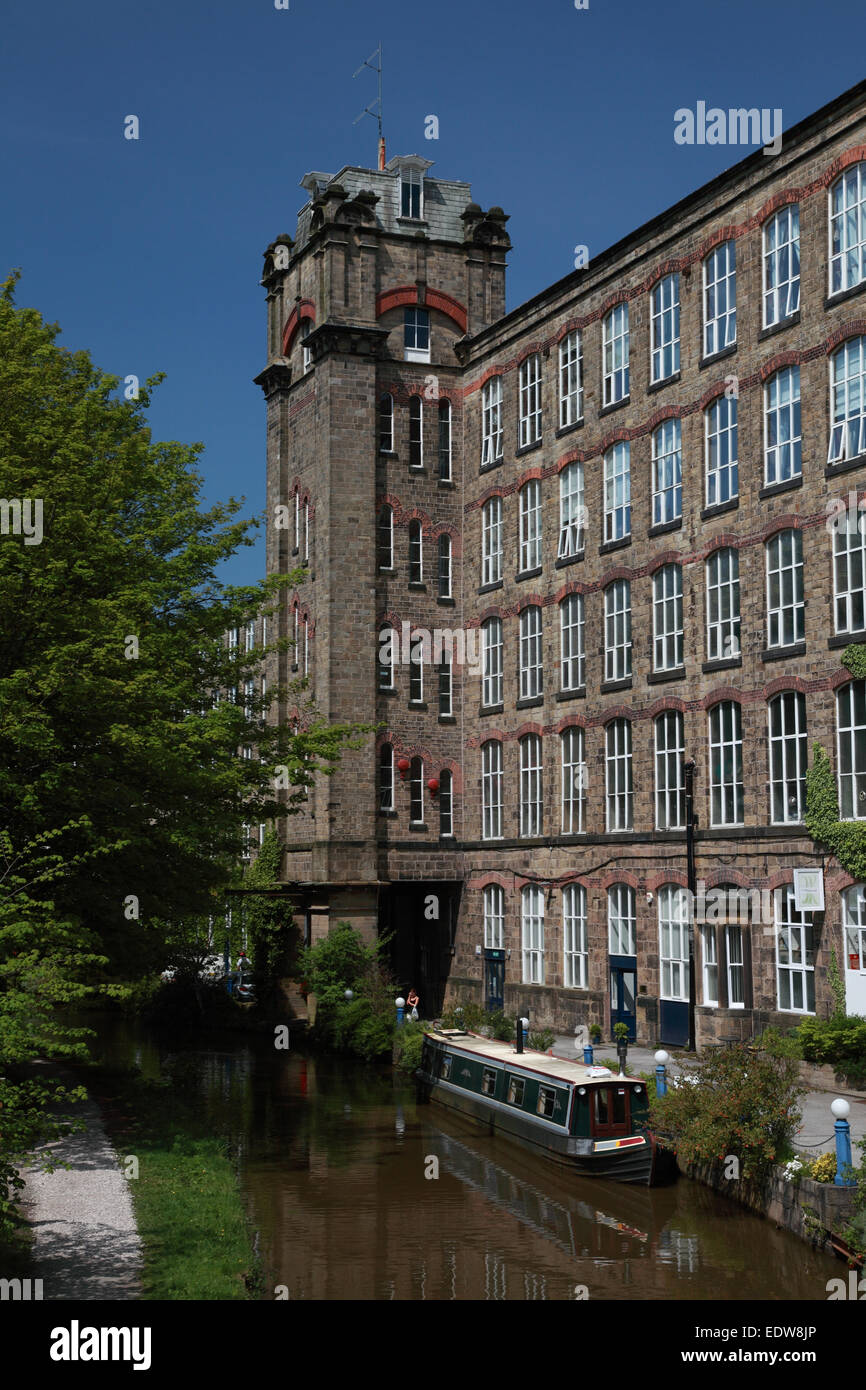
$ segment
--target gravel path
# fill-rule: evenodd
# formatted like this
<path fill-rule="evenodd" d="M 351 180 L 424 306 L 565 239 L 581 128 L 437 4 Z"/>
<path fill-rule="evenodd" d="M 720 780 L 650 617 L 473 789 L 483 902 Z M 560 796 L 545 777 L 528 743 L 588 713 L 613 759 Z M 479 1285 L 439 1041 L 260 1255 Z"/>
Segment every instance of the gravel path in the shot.
<path fill-rule="evenodd" d="M 142 1253 L 128 1185 L 102 1125 L 99 1108 L 90 1100 L 74 1109 L 86 1122 L 87 1129 L 40 1149 L 70 1163 L 71 1169 L 58 1169 L 50 1175 L 27 1169 L 22 1213 L 33 1227 L 35 1241 L 32 1253 L 32 1276 L 43 1280 L 43 1300 L 124 1300 L 140 1298 Z"/>

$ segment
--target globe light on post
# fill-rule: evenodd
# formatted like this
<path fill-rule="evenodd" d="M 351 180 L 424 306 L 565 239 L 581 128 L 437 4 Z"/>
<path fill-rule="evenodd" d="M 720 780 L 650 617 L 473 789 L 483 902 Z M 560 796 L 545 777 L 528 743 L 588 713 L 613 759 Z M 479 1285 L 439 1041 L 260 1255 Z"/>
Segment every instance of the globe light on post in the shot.
<path fill-rule="evenodd" d="M 402 1026 L 404 1021 L 405 999 L 401 996 L 395 1000 L 395 1005 L 397 1012 L 397 1027 Z"/>
<path fill-rule="evenodd" d="M 665 1095 L 667 1090 L 666 1077 L 666 1065 L 669 1060 L 669 1055 L 664 1049 L 660 1049 L 654 1053 L 654 1059 L 656 1063 L 656 1087 L 657 1095 L 661 1096 Z"/>
<path fill-rule="evenodd" d="M 851 1170 L 852 1156 L 849 1120 L 850 1106 L 845 1098 L 837 1097 L 832 1102 L 830 1108 L 835 1120 L 836 1158 L 837 1167 L 834 1185 L 840 1187 L 851 1187 L 855 1185 L 854 1180 L 844 1175 Z"/>
<path fill-rule="evenodd" d="M 347 988 L 344 992 L 344 998 L 347 1002 L 351 1002 L 354 997 L 354 994 L 352 990 Z"/>

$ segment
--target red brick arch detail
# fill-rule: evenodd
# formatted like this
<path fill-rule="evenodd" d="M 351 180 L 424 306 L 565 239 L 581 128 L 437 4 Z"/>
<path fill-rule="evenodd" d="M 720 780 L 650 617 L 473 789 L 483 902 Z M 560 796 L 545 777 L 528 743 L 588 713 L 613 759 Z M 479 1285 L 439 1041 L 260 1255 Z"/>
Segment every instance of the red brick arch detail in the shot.
<path fill-rule="evenodd" d="M 782 207 L 800 202 L 804 193 L 802 189 L 794 187 L 789 189 L 781 190 L 772 195 L 761 207 L 750 221 L 758 227 L 762 227 L 769 217 Z"/>
<path fill-rule="evenodd" d="M 623 289 L 615 292 L 604 299 L 600 305 L 597 312 L 597 317 L 602 317 L 606 315 L 614 308 L 623 303 L 628 303 L 631 297 L 635 294 L 634 290 Z"/>
<path fill-rule="evenodd" d="M 707 560 L 718 551 L 731 548 L 738 549 L 747 543 L 735 533 L 724 533 L 713 538 L 708 547 L 703 558 Z"/>
<path fill-rule="evenodd" d="M 733 687 L 719 687 L 702 697 L 697 706 L 705 711 L 709 711 L 713 706 L 726 701 L 731 701 L 743 705 L 748 703 L 747 696 Z"/>
<path fill-rule="evenodd" d="M 536 340 L 526 346 L 519 354 L 509 366 L 513 369 L 518 368 L 529 358 L 535 355 L 540 355 L 545 345 L 544 340 Z"/>
<path fill-rule="evenodd" d="M 620 565 L 607 570 L 599 579 L 594 587 L 598 590 L 604 590 L 613 582 L 620 579 L 632 580 L 634 576 L 634 572 L 631 568 Z"/>
<path fill-rule="evenodd" d="M 712 251 L 725 242 L 737 239 L 744 229 L 734 225 L 719 228 L 699 244 L 695 254 L 695 259 L 702 262 Z"/>
<path fill-rule="evenodd" d="M 603 711 L 601 718 L 602 729 L 606 730 L 609 725 L 617 719 L 625 718 L 630 723 L 634 722 L 634 710 L 631 706 L 619 705 Z"/>
<path fill-rule="evenodd" d="M 524 609 L 530 607 L 544 607 L 546 603 L 546 598 L 538 593 L 523 595 L 518 601 L 515 612 L 519 615 Z"/>
<path fill-rule="evenodd" d="M 771 518 L 758 534 L 765 542 L 780 532 L 788 529 L 803 530 L 805 522 L 802 516 L 794 514 L 789 514 Z"/>
<path fill-rule="evenodd" d="M 687 702 L 676 696 L 665 696 L 656 700 L 646 709 L 645 714 L 646 718 L 654 719 L 663 713 L 672 711 L 685 713 L 688 707 Z"/>
<path fill-rule="evenodd" d="M 761 366 L 759 373 L 761 381 L 765 382 L 773 375 L 783 367 L 793 365 L 801 365 L 803 354 L 797 351 L 792 350 L 778 353 Z"/>
<path fill-rule="evenodd" d="M 381 495 L 377 499 L 376 504 L 378 508 L 387 505 L 391 507 L 395 513 L 402 511 L 403 504 L 398 495 L 391 493 L 386 493 Z"/>
<path fill-rule="evenodd" d="M 397 735 L 391 730 L 381 734 L 376 738 L 375 749 L 378 754 L 383 747 L 389 745 L 396 750 L 397 740 Z"/>
<path fill-rule="evenodd" d="M 825 340 L 825 352 L 828 357 L 841 345 L 851 338 L 866 334 L 866 319 L 856 319 L 842 325 Z"/>
<path fill-rule="evenodd" d="M 583 450 L 573 450 L 562 456 L 554 466 L 553 472 L 557 475 L 564 471 L 568 467 L 577 462 L 581 463 L 585 461 L 587 456 Z"/>
<path fill-rule="evenodd" d="M 514 874 L 508 874 L 498 871 L 487 871 L 469 879 L 467 885 L 470 890 L 483 890 L 486 886 L 497 885 L 508 891 L 514 886 Z"/>
<path fill-rule="evenodd" d="M 716 400 L 725 393 L 727 383 L 727 379 L 724 378 L 711 384 L 704 392 L 699 399 L 696 406 L 697 411 L 703 411 Z M 732 371 L 731 376 L 738 375 Z"/>
<path fill-rule="evenodd" d="M 450 771 L 452 775 L 452 795 L 462 795 L 464 790 L 462 765 L 457 761 L 453 759 L 444 759 L 439 765 L 440 771 Z"/>
<path fill-rule="evenodd" d="M 779 694 L 793 692 L 807 694 L 811 684 L 802 677 L 789 675 L 776 678 L 763 687 L 761 694 L 764 700 L 768 702 Z"/>
<path fill-rule="evenodd" d="M 768 875 L 765 881 L 765 887 L 772 891 L 778 888 L 793 885 L 793 867 L 784 867 L 775 870 Z"/>
<path fill-rule="evenodd" d="M 722 867 L 708 870 L 703 876 L 703 882 L 707 888 L 713 888 L 729 884 L 735 887 L 747 888 L 752 886 L 747 875 L 740 870 L 728 867 Z"/>
<path fill-rule="evenodd" d="M 830 892 L 834 892 L 840 895 L 861 881 L 853 877 L 846 870 L 840 870 L 826 874 L 826 880 L 827 886 Z"/>
<path fill-rule="evenodd" d="M 831 185 L 845 169 L 856 163 L 866 160 L 866 145 L 860 145 L 854 147 L 838 156 L 828 167 L 819 180 L 828 190 Z"/>
<path fill-rule="evenodd" d="M 645 881 L 645 890 L 655 895 L 659 889 L 669 884 L 684 888 L 688 888 L 688 876 L 684 870 L 670 868 L 657 871 L 648 875 Z M 645 904 L 649 909 L 653 908 L 656 904 Z"/>
<path fill-rule="evenodd" d="M 476 736 L 477 745 L 480 751 L 487 742 L 496 742 L 503 744 L 513 737 L 497 727 L 493 727 L 484 730 Z"/>
<path fill-rule="evenodd" d="M 552 605 L 559 605 L 569 594 L 584 594 L 591 592 L 591 588 L 583 582 L 571 580 L 561 586 L 561 588 L 553 594 L 552 599 Z"/>
<path fill-rule="evenodd" d="M 536 465 L 521 473 L 515 483 L 515 488 L 519 491 L 528 481 L 538 480 L 542 480 L 544 475 L 544 468 L 540 465 Z"/>
<path fill-rule="evenodd" d="M 314 303 L 310 300 L 301 300 L 293 309 L 284 327 L 282 339 L 282 352 L 283 356 L 289 355 L 303 319 L 309 319 L 314 325 L 316 321 L 316 312 Z"/>
<path fill-rule="evenodd" d="M 577 713 L 564 716 L 554 727 L 554 731 L 557 735 L 561 735 L 568 728 L 576 727 L 586 729 L 586 717 Z"/>
<path fill-rule="evenodd" d="M 838 691 L 842 687 L 850 683 L 853 683 L 855 679 L 847 668 L 841 667 L 838 671 L 826 678 L 826 688 L 834 692 Z"/>
<path fill-rule="evenodd" d="M 592 886 L 592 880 L 588 874 L 575 870 L 570 870 L 559 877 L 556 881 L 557 887 L 562 888 L 575 885 L 582 886 L 589 894 Z"/>
<path fill-rule="evenodd" d="M 524 737 L 533 734 L 543 738 L 545 731 L 544 725 L 539 723 L 531 722 L 526 722 L 518 727 L 512 736 L 513 739 L 518 741 Z"/>
<path fill-rule="evenodd" d="M 479 615 L 477 625 L 479 626 L 489 619 L 494 617 L 503 620 L 508 616 L 508 610 L 501 606 L 493 605 L 484 609 Z"/>
<path fill-rule="evenodd" d="M 641 882 L 637 874 L 627 868 L 609 869 L 598 876 L 596 881 L 600 889 L 605 892 L 615 884 L 623 883 L 629 886 L 637 892 L 641 886 Z M 637 911 L 637 901 L 635 905 Z M 605 912 L 607 906 L 605 903 Z"/>
<path fill-rule="evenodd" d="M 490 500 L 495 497 L 504 498 L 510 495 L 511 489 L 506 486 L 497 486 L 489 489 L 482 494 L 477 500 L 474 509 L 482 507 Z"/>
<path fill-rule="evenodd" d="M 452 320 L 464 334 L 467 329 L 468 316 L 465 306 L 456 299 L 443 291 L 427 287 L 422 301 L 417 285 L 392 287 L 380 293 L 376 301 L 376 317 L 378 318 L 390 310 L 401 307 L 417 305 L 436 310 Z"/>
<path fill-rule="evenodd" d="M 687 263 L 687 257 L 680 257 L 666 260 L 650 272 L 646 279 L 645 284 L 646 289 L 651 292 L 658 282 L 669 275 L 681 272 Z"/>
<path fill-rule="evenodd" d="M 398 613 L 392 610 L 386 610 L 377 621 L 377 629 L 380 631 L 384 626 L 393 629 L 399 639 L 401 632 L 402 617 Z"/>
<path fill-rule="evenodd" d="M 618 427 L 604 435 L 596 452 L 603 454 L 617 442 L 630 442 L 636 431 L 623 427 Z"/>
<path fill-rule="evenodd" d="M 682 565 L 683 557 L 678 551 L 666 551 L 652 557 L 646 571 L 649 576 L 654 575 L 658 570 L 671 563 L 677 563 Z"/>
<path fill-rule="evenodd" d="M 650 415 L 639 432 L 643 434 L 651 432 L 660 424 L 671 419 L 683 419 L 688 413 L 688 407 L 681 405 L 667 405 L 660 407 Z"/>

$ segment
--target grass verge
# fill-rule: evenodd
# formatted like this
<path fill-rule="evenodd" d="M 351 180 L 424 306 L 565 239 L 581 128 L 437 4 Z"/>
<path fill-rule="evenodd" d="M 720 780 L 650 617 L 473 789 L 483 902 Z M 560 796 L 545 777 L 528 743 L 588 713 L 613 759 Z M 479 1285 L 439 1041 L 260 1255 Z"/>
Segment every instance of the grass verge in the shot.
<path fill-rule="evenodd" d="M 144 1251 L 143 1298 L 154 1300 L 245 1300 L 260 1296 L 261 1272 L 253 1248 L 242 1198 L 225 1140 L 215 1136 L 189 1099 L 172 1084 L 147 1082 L 137 1077 L 98 1069 L 87 1074 L 88 1090 L 101 1106 L 104 1123 L 112 1142 L 127 1169 L 129 1157 L 137 1160 L 138 1176 L 128 1182 Z"/>

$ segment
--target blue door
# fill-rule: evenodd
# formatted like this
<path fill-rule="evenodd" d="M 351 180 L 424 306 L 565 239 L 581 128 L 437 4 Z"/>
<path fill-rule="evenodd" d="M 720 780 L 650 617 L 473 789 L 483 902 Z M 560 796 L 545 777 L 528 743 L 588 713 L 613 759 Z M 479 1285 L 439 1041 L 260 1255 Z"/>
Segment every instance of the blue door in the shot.
<path fill-rule="evenodd" d="M 485 978 L 484 989 L 485 1008 L 489 1011 L 503 1010 L 504 1000 L 504 982 L 505 954 L 504 949 L 491 949 L 485 949 L 484 956 L 484 974 Z"/>
<path fill-rule="evenodd" d="M 636 956 L 610 956 L 610 993 L 611 1033 L 616 1023 L 625 1023 L 629 1029 L 628 1036 L 633 1042 L 636 1037 L 636 1001 L 637 991 Z"/>

